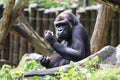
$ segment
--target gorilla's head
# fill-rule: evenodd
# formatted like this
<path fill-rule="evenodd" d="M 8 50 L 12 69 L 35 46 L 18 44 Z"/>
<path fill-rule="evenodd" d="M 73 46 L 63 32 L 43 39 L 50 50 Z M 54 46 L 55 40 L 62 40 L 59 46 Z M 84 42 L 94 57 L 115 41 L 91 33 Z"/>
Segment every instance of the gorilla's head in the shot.
<path fill-rule="evenodd" d="M 69 40 L 70 37 L 71 39 L 72 33 L 72 28 L 79 23 L 78 19 L 77 18 L 71 11 L 67 10 L 63 12 L 58 15 L 54 22 L 56 32 L 56 36 L 59 42 L 60 39 L 60 41 L 65 40 Z"/>

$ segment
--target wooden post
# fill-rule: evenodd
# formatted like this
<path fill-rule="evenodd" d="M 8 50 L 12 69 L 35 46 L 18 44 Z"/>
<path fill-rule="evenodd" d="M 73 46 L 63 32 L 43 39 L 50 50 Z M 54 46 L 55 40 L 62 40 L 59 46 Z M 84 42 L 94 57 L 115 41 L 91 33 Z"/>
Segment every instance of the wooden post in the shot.
<path fill-rule="evenodd" d="M 91 38 L 94 28 L 97 15 L 97 10 L 96 6 L 94 6 L 89 9 L 89 10 L 91 14 L 90 23 L 90 29 L 89 27 L 90 31 L 90 36 Z"/>
<path fill-rule="evenodd" d="M 5 60 L 9 60 L 9 50 L 10 38 L 10 34 L 8 34 L 5 40 L 5 42 L 3 48 L 3 56 Z"/>
<path fill-rule="evenodd" d="M 27 47 L 28 49 L 27 41 L 25 39 L 21 38 L 20 39 L 20 43 L 19 56 L 19 61 L 20 61 L 22 57 L 26 52 L 27 54 Z"/>
<path fill-rule="evenodd" d="M 34 30 L 36 30 L 36 14 L 38 6 L 37 4 L 31 4 L 29 7 L 29 21 Z M 34 49 L 32 45 L 31 44 L 30 42 L 28 45 L 28 52 L 34 52 Z"/>
<path fill-rule="evenodd" d="M 36 29 L 36 16 L 38 5 L 36 4 L 31 4 L 29 7 L 29 21 L 32 26 L 35 31 Z"/>
<path fill-rule="evenodd" d="M 101 49 L 101 48 L 105 46 L 105 44 L 108 32 L 110 22 L 112 17 L 113 11 L 113 10 L 105 6 L 101 5 L 100 6 L 97 17 L 94 29 L 93 34 L 91 38 L 91 52 L 94 53 Z"/>
<path fill-rule="evenodd" d="M 49 18 L 49 30 L 53 31 L 54 35 L 55 34 L 54 21 L 56 17 L 56 10 L 54 9 L 50 9 Z"/>
<path fill-rule="evenodd" d="M 10 45 L 9 50 L 10 48 L 9 53 L 9 61 L 12 62 L 13 62 L 13 52 L 14 44 L 13 46 L 14 42 L 14 35 L 12 34 L 10 34 Z"/>
<path fill-rule="evenodd" d="M 90 34 L 90 26 L 91 22 L 90 24 L 91 16 L 91 10 L 90 12 L 89 8 L 84 9 L 86 10 L 86 28 L 88 32 L 89 36 Z"/>
<path fill-rule="evenodd" d="M 36 29 L 37 32 L 42 38 L 44 33 L 43 30 L 43 13 L 45 9 L 44 8 L 40 8 L 38 9 L 37 10 L 37 16 L 36 20 L 37 18 L 36 24 L 37 28 Z"/>
<path fill-rule="evenodd" d="M 19 60 L 21 60 L 21 58 L 24 54 L 28 52 L 27 49 L 28 51 L 28 43 L 25 39 L 21 38 L 20 39 L 20 43 L 19 56 Z M 25 8 L 23 12 L 25 17 L 26 17 L 27 20 L 30 20 L 28 19 L 29 15 L 28 8 Z"/>
<path fill-rule="evenodd" d="M 15 35 L 14 36 L 14 40 L 13 44 L 14 42 L 13 46 L 14 44 L 13 49 L 13 64 L 18 64 L 19 62 L 19 50 L 20 44 L 19 46 L 20 41 L 19 37 Z"/>
<path fill-rule="evenodd" d="M 43 17 L 43 34 L 44 32 L 44 31 L 49 29 L 49 10 L 47 8 L 44 12 Z M 44 34 L 43 35 L 44 37 Z"/>
<path fill-rule="evenodd" d="M 7 4 L 3 14 L 4 14 L 2 17 L 1 21 L 0 22 L 0 48 L 4 47 L 3 46 L 3 42 L 5 41 L 5 39 L 7 36 L 10 26 L 10 24 L 9 24 L 11 20 L 10 18 L 12 11 L 12 10 L 14 6 L 15 0 L 9 0 Z"/>
<path fill-rule="evenodd" d="M 84 27 L 86 28 L 86 14 L 85 16 L 86 11 L 84 10 L 78 10 L 77 13 L 78 18 L 79 16 L 79 20 Z"/>
<path fill-rule="evenodd" d="M 111 40 L 110 44 L 113 46 L 117 46 L 118 40 L 118 34 L 119 24 L 117 20 L 119 16 L 119 15 L 116 11 L 113 16 L 113 18 L 111 22 L 112 23 L 111 26 Z M 109 36 L 110 36 L 110 35 L 109 34 Z"/>

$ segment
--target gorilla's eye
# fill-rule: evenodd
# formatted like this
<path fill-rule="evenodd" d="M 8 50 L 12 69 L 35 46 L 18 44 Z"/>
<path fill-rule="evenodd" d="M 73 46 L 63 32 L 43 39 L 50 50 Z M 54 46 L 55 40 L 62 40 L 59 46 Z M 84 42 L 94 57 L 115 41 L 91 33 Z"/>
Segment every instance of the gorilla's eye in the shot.
<path fill-rule="evenodd" d="M 64 26 L 68 25 L 65 23 L 58 23 L 60 24 L 56 24 L 56 27 Z"/>

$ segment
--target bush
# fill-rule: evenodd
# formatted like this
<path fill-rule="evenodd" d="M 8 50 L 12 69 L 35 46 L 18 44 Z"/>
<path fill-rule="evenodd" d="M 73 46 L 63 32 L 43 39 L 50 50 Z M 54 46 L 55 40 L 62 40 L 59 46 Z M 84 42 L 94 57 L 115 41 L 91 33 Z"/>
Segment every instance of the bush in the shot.
<path fill-rule="evenodd" d="M 29 0 L 29 4 L 36 3 L 41 7 L 47 8 L 54 7 L 60 7 L 69 8 L 71 4 L 69 0 L 66 0 L 57 2 L 49 0 Z"/>
<path fill-rule="evenodd" d="M 58 72 L 56 72 L 54 76 L 48 75 L 46 75 L 42 77 L 37 76 L 33 76 L 32 80 L 119 80 L 120 78 L 120 69 L 106 69 L 108 70 L 96 69 L 99 67 L 97 66 L 99 61 L 98 57 L 93 58 L 92 60 L 88 61 L 85 62 L 83 66 L 85 67 L 81 67 L 76 65 L 72 62 L 71 61 L 70 66 L 71 68 L 66 72 L 63 68 Z M 13 67 L 12 69 L 11 66 L 5 65 L 4 64 L 0 71 L 0 80 L 24 80 L 24 78 L 23 74 L 28 71 L 42 69 L 44 68 L 42 67 L 34 60 L 30 61 L 28 61 L 21 70 L 19 70 L 15 71 Z M 25 78 L 25 80 L 29 80 L 29 78 Z"/>

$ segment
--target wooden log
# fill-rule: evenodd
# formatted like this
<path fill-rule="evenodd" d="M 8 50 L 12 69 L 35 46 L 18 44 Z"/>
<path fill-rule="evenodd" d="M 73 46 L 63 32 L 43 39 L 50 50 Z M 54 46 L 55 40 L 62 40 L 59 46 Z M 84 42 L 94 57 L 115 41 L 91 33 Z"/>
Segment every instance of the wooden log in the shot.
<path fill-rule="evenodd" d="M 25 39 L 21 38 L 20 39 L 20 43 L 19 56 L 19 62 L 21 58 L 25 53 L 29 52 L 28 51 L 28 43 Z M 26 7 L 23 11 L 24 14 L 27 20 L 29 20 L 29 9 L 27 8 Z"/>
<path fill-rule="evenodd" d="M 9 60 L 9 49 L 10 45 L 9 47 L 10 41 L 10 34 L 8 34 L 5 40 L 3 48 L 3 59 L 8 60 Z"/>
<path fill-rule="evenodd" d="M 86 26 L 87 22 L 86 24 L 86 10 L 85 9 L 83 10 L 77 10 L 77 15 L 79 18 L 79 20 L 84 27 L 86 28 L 87 24 Z"/>
<path fill-rule="evenodd" d="M 96 20 L 97 14 L 97 6 L 93 6 L 89 9 L 91 14 L 90 23 L 90 37 L 91 37 L 93 32 Z"/>
<path fill-rule="evenodd" d="M 27 8 L 25 8 L 23 12 L 25 17 L 26 17 L 26 20 L 29 21 L 29 9 Z M 25 48 L 27 49 L 25 49 L 28 54 L 28 42 L 26 40 L 22 42 L 24 43 L 21 44 L 22 47 L 22 45 L 27 46 Z M 23 55 L 23 52 L 19 52 L 22 53 Z M 20 56 L 19 60 L 21 58 Z M 22 40 L 24 40 L 23 38 Z M 24 44 L 25 43 L 27 44 Z"/>
<path fill-rule="evenodd" d="M 12 11 L 15 1 L 16 0 L 9 0 L 7 4 L 3 14 L 4 14 L 1 20 L 0 25 L 0 48 L 4 47 L 3 46 L 3 42 L 4 42 L 6 37 L 8 33 L 8 31 L 10 27 L 9 25 L 8 25 L 10 21 L 11 20 L 7 18 L 10 18 Z"/>
<path fill-rule="evenodd" d="M 53 31 L 54 35 L 55 34 L 54 21 L 56 17 L 56 10 L 54 9 L 50 9 L 49 16 L 49 30 Z"/>
<path fill-rule="evenodd" d="M 13 46 L 14 42 L 14 35 L 10 34 L 10 45 L 9 49 L 10 47 L 9 54 L 9 61 L 12 62 L 13 62 L 13 52 L 14 44 Z"/>
<path fill-rule="evenodd" d="M 110 44 L 115 47 L 116 45 L 117 47 L 118 41 L 118 31 L 119 27 L 118 29 L 119 25 L 118 20 L 119 14 L 115 12 L 112 18 L 111 25 L 111 40 Z"/>
<path fill-rule="evenodd" d="M 36 30 L 36 14 L 38 6 L 37 4 L 31 4 L 29 7 L 29 21 L 34 30 Z M 29 54 L 30 52 L 34 52 L 34 48 L 30 42 L 28 45 L 28 50 Z"/>
<path fill-rule="evenodd" d="M 20 38 L 20 44 L 19 57 L 19 61 L 20 61 L 22 56 L 29 51 L 27 51 L 28 47 L 28 43 L 27 45 L 28 42 L 23 38 Z"/>
<path fill-rule="evenodd" d="M 36 30 L 36 15 L 38 7 L 38 5 L 36 4 L 31 4 L 29 7 L 29 21 L 34 30 Z"/>
<path fill-rule="evenodd" d="M 88 61 L 96 57 L 96 55 L 99 59 L 99 62 L 103 61 L 110 56 L 111 56 L 111 53 L 112 55 L 115 50 L 115 48 L 110 46 L 108 46 L 104 48 L 97 52 L 98 53 L 93 54 L 90 56 L 82 60 L 75 63 L 73 64 L 81 67 L 84 67 L 84 62 L 87 61 Z M 57 72 L 61 69 L 63 69 L 67 72 L 70 68 L 70 66 L 69 65 L 65 65 L 63 66 L 57 67 L 44 70 L 32 71 L 30 71 L 24 74 L 24 77 L 32 77 L 36 75 L 36 76 L 40 76 L 51 75 L 55 75 L 55 72 Z"/>
<path fill-rule="evenodd" d="M 49 54 L 49 56 L 52 50 L 50 46 L 51 45 L 48 45 L 46 41 L 41 37 L 38 35 L 36 31 L 34 31 L 34 30 L 28 22 L 24 16 L 25 15 L 20 14 L 22 15 L 18 18 L 18 21 L 20 24 L 21 25 L 19 29 L 19 27 L 14 27 L 16 28 L 11 29 L 11 34 L 12 32 L 12 31 L 18 33 L 19 36 L 21 36 L 32 43 L 35 48 L 42 54 L 45 55 L 45 54 Z M 23 34 L 24 33 L 26 34 Z"/>
<path fill-rule="evenodd" d="M 19 62 L 19 50 L 20 44 L 19 46 L 20 41 L 19 37 L 15 35 L 14 36 L 14 40 L 13 44 L 14 42 L 13 46 L 14 44 L 13 49 L 13 64 L 18 64 Z"/>
<path fill-rule="evenodd" d="M 28 43 L 25 39 L 21 38 L 20 39 L 20 45 L 19 56 L 19 60 L 20 60 L 22 56 L 26 53 L 28 53 Z M 29 16 L 28 8 L 25 8 L 23 12 L 25 17 L 26 17 L 27 20 L 29 20 L 28 16 Z"/>
<path fill-rule="evenodd" d="M 49 29 L 49 10 L 47 8 L 44 12 L 43 17 L 43 34 L 44 32 L 44 31 Z M 41 35 L 44 36 L 44 35 L 45 34 Z"/>
<path fill-rule="evenodd" d="M 90 24 L 91 16 L 91 10 L 90 12 L 89 7 L 88 7 L 84 10 L 86 10 L 86 28 L 89 35 L 91 36 L 90 33 L 90 26 L 91 22 Z"/>
<path fill-rule="evenodd" d="M 109 34 L 107 34 L 107 39 L 105 45 L 110 45 L 111 41 L 111 25 L 112 23 L 110 21 L 110 25 L 108 31 Z"/>
<path fill-rule="evenodd" d="M 17 0 L 15 5 L 14 7 L 15 0 L 9 0 L 7 5 L 5 9 L 3 15 L 4 13 L 2 20 L 1 18 L 0 29 L 0 33 L 1 31 L 0 36 L 0 47 L 4 46 L 3 45 L 3 41 L 4 42 L 7 35 L 12 25 L 16 20 L 23 10 L 26 5 L 27 5 L 28 1 L 29 0 Z"/>
<path fill-rule="evenodd" d="M 44 33 L 43 30 L 43 13 L 45 9 L 44 8 L 41 8 L 37 9 L 37 19 L 36 23 L 37 29 L 36 30 L 38 34 L 39 34 L 42 38 Z"/>
<path fill-rule="evenodd" d="M 104 45 L 105 46 L 106 41 L 107 39 L 106 40 L 107 36 L 109 27 L 113 12 L 113 10 L 109 8 L 102 5 L 100 5 L 100 8 L 99 8 L 97 17 L 94 29 L 91 39 L 91 52 L 94 53 L 101 49 Z"/>

